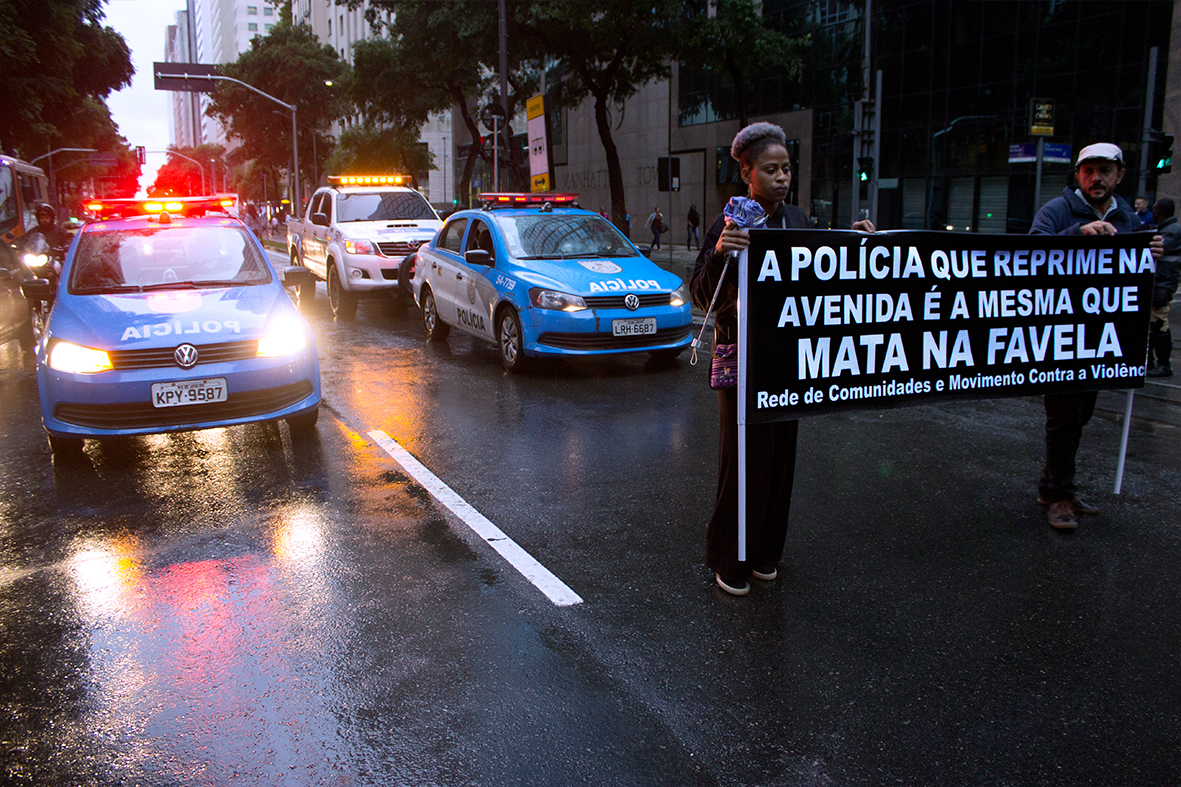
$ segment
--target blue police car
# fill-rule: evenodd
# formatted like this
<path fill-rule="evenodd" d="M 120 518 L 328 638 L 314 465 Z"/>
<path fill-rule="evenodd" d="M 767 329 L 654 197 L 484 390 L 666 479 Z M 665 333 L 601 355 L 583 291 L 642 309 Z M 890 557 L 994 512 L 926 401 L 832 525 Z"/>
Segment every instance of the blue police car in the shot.
<path fill-rule="evenodd" d="M 419 248 L 412 287 L 428 340 L 443 340 L 453 328 L 496 343 L 504 367 L 516 371 L 530 358 L 645 352 L 675 358 L 690 342 L 692 317 L 687 288 L 680 278 L 651 262 L 609 222 L 597 214 L 577 207 L 575 194 L 499 194 L 480 194 L 484 207 L 453 213 L 433 240 Z"/>
<path fill-rule="evenodd" d="M 25 296 L 53 301 L 52 310 L 38 345 L 37 370 L 42 418 L 54 454 L 80 452 L 84 439 L 211 428 L 284 418 L 295 433 L 315 427 L 321 397 L 318 359 L 311 332 L 283 286 L 296 286 L 307 271 L 287 269 L 280 279 L 254 235 L 238 219 L 206 213 L 218 205 L 193 198 L 166 205 L 147 205 L 152 215 L 101 219 L 82 227 L 66 258 L 55 290 L 44 279 L 25 285 Z"/>

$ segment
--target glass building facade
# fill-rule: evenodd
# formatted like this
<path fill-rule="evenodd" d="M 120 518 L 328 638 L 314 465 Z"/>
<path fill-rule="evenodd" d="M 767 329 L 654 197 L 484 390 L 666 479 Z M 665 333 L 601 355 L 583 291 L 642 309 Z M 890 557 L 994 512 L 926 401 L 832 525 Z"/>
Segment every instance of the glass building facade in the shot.
<path fill-rule="evenodd" d="M 871 0 L 869 73 L 882 73 L 880 154 L 876 163 L 879 226 L 886 229 L 950 228 L 959 231 L 1026 232 L 1037 208 L 1073 182 L 1073 163 L 1043 163 L 1041 193 L 1035 195 L 1036 163 L 1011 160 L 1014 146 L 1034 145 L 1038 137 L 1031 135 L 1031 106 L 1034 98 L 1054 103 L 1053 134 L 1042 138 L 1053 146 L 1070 145 L 1071 160 L 1085 144 L 1111 140 L 1124 149 L 1128 171 L 1117 192 L 1132 201 L 1142 180 L 1148 193 L 1155 191 L 1155 174 L 1141 178 L 1140 156 L 1151 81 L 1153 114 L 1149 126 L 1160 129 L 1174 0 L 1144 0 L 1116 3 L 1082 0 Z M 805 206 L 820 226 L 848 227 L 852 210 L 853 144 L 853 102 L 862 95 L 867 3 L 832 0 L 762 0 L 764 23 L 786 35 L 808 37 L 803 76 L 794 79 L 781 69 L 770 68 L 743 91 L 745 107 L 737 107 L 734 89 L 724 78 L 681 70 L 678 83 L 679 123 L 683 127 L 741 117 L 755 118 L 810 107 L 813 111 L 811 206 Z M 1155 79 L 1151 79 L 1150 52 L 1157 48 Z"/>

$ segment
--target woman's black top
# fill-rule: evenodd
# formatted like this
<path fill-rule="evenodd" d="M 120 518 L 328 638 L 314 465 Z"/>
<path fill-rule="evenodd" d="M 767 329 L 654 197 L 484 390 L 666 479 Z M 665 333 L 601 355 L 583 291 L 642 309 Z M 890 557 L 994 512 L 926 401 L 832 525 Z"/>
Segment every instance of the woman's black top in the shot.
<path fill-rule="evenodd" d="M 693 304 L 703 311 L 707 310 L 716 288 L 725 263 L 724 255 L 716 255 L 715 250 L 718 239 L 725 226 L 725 214 L 719 214 L 705 233 L 690 283 L 690 291 Z M 726 279 L 714 308 L 715 344 L 735 343 L 738 339 L 737 318 L 737 264 L 735 260 L 726 271 Z M 806 214 L 796 206 L 781 204 L 765 225 L 771 228 L 809 229 L 811 226 Z"/>

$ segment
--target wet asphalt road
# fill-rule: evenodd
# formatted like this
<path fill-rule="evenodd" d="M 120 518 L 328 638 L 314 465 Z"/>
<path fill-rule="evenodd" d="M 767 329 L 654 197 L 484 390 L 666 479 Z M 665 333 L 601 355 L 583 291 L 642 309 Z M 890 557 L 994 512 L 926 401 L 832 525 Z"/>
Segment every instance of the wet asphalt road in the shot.
<path fill-rule="evenodd" d="M 780 580 L 737 600 L 717 592 L 700 561 L 715 475 L 716 417 L 703 366 L 650 364 L 643 358 L 546 365 L 524 376 L 503 375 L 494 348 L 458 335 L 442 346 L 423 343 L 415 312 L 363 301 L 355 324 L 333 324 L 321 288 L 309 314 L 319 343 L 326 403 L 315 440 L 293 442 L 285 426 L 267 425 L 91 444 L 79 467 L 54 467 L 37 418 L 35 377 L 15 346 L 0 347 L 0 777 L 5 784 L 656 785 L 1164 785 L 1181 783 L 1180 451 L 1176 429 L 1134 429 L 1122 496 L 1112 495 L 1119 424 L 1097 418 L 1083 435 L 1082 482 L 1103 511 L 1071 535 L 1051 531 L 1034 504 L 1042 410 L 1036 402 L 1002 400 L 816 418 L 803 424 L 793 524 Z M 558 608 L 436 501 L 367 435 L 382 430 L 580 595 L 583 603 Z"/>

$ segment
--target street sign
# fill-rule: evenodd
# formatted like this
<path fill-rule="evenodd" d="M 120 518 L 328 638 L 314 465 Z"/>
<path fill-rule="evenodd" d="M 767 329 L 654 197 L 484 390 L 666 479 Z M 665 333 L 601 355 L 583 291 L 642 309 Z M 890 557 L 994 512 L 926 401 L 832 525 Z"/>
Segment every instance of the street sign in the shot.
<path fill-rule="evenodd" d="M 98 167 L 112 167 L 117 165 L 117 155 L 106 153 L 90 153 L 88 159 L 88 165 Z"/>
<path fill-rule="evenodd" d="M 529 148 L 529 161 L 532 192 L 549 191 L 549 160 L 544 101 L 544 94 L 537 94 L 530 98 L 526 103 L 527 129 Z"/>
<path fill-rule="evenodd" d="M 208 64 L 169 62 L 153 62 L 154 86 L 155 90 L 166 90 L 182 92 L 213 92 L 216 87 L 216 80 L 206 78 L 216 74 L 216 66 Z"/>
<path fill-rule="evenodd" d="M 679 163 L 679 157 L 658 157 L 658 192 L 665 192 L 672 191 L 676 192 L 680 190 Z"/>
<path fill-rule="evenodd" d="M 1030 98 L 1030 134 L 1034 136 L 1054 136 L 1054 103 L 1052 99 Z"/>
<path fill-rule="evenodd" d="M 498 104 L 489 104 L 482 109 L 480 117 L 482 123 L 488 131 L 496 131 L 504 127 L 505 113 L 503 107 Z"/>
<path fill-rule="evenodd" d="M 1047 143 L 1043 146 L 1043 162 L 1050 163 L 1062 163 L 1067 164 L 1071 163 L 1072 148 L 1070 144 L 1060 143 Z M 1008 163 L 1031 163 L 1036 162 L 1036 143 L 1026 143 L 1010 144 Z"/>
<path fill-rule="evenodd" d="M 1043 155 L 1043 161 L 1051 163 L 1061 163 L 1070 164 L 1072 161 L 1072 148 L 1070 144 L 1060 143 L 1051 143 L 1047 142 L 1044 146 Z"/>

